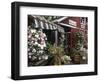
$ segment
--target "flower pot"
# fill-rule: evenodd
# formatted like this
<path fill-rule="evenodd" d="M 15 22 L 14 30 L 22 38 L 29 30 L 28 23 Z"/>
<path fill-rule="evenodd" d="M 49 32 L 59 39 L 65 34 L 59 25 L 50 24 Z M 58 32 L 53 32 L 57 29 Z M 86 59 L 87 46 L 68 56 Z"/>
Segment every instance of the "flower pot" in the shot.
<path fill-rule="evenodd" d="M 76 64 L 80 64 L 82 59 L 81 55 L 79 54 L 75 54 L 73 58 L 73 63 Z"/>

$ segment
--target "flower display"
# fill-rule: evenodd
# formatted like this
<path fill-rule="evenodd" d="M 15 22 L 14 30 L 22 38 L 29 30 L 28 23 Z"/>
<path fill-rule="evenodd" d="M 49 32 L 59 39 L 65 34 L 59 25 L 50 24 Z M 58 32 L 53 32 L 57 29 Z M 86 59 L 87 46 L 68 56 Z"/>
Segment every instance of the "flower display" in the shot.
<path fill-rule="evenodd" d="M 30 57 L 27 57 L 33 61 L 37 59 L 38 60 L 40 60 L 45 59 L 43 60 L 47 59 L 46 60 L 48 59 L 48 55 L 45 54 L 45 50 L 44 49 L 46 46 L 46 42 L 47 38 L 45 33 L 43 33 L 41 29 L 39 30 L 34 29 L 30 27 L 28 27 L 28 56 Z"/>

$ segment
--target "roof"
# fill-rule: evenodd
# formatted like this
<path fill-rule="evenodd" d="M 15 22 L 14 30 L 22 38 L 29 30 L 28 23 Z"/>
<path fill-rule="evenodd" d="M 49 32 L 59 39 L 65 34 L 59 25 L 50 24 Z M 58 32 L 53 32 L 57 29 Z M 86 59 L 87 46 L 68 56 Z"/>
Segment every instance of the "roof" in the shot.
<path fill-rule="evenodd" d="M 73 26 L 69 24 L 63 23 L 60 22 L 68 18 L 68 16 L 65 16 L 67 17 L 63 17 L 55 20 L 52 22 L 56 22 L 60 25 L 65 26 L 72 28 L 78 28 L 75 26 Z"/>
<path fill-rule="evenodd" d="M 34 15 L 36 16 L 32 15 L 30 15 L 34 18 L 35 24 L 35 28 L 39 28 L 53 30 L 58 30 L 60 32 L 64 32 L 63 26 L 62 28 L 60 25 L 59 25 L 49 21 L 44 18 L 45 17 L 38 16 Z M 33 23 L 33 25 L 34 25 L 34 24 Z"/>

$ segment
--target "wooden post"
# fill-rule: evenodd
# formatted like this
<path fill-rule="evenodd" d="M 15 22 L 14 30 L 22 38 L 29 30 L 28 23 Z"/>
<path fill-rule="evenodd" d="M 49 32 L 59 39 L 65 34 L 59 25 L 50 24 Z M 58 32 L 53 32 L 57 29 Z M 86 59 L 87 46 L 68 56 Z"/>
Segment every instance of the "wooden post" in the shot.
<path fill-rule="evenodd" d="M 55 44 L 57 47 L 58 41 L 58 33 L 56 29 L 55 34 Z"/>

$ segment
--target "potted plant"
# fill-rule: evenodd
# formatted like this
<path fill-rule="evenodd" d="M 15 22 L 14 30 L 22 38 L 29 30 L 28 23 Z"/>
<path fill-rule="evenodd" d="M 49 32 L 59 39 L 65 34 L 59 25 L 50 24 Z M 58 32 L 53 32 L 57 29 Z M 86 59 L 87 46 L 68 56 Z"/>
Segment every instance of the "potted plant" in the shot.
<path fill-rule="evenodd" d="M 76 40 L 76 44 L 74 48 L 71 49 L 71 54 L 72 62 L 75 64 L 80 64 L 82 59 L 82 56 L 80 52 L 81 52 L 81 48 L 83 45 L 84 39 L 83 41 L 83 36 L 81 32 L 77 32 L 75 35 Z"/>
<path fill-rule="evenodd" d="M 52 65 L 57 65 L 68 64 L 71 60 L 70 56 L 65 55 L 64 48 L 60 46 L 50 45 L 48 49 L 48 51 L 52 57 L 52 59 L 50 63 Z"/>

